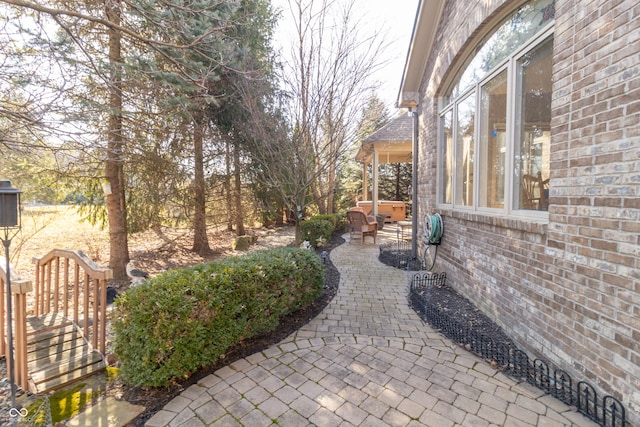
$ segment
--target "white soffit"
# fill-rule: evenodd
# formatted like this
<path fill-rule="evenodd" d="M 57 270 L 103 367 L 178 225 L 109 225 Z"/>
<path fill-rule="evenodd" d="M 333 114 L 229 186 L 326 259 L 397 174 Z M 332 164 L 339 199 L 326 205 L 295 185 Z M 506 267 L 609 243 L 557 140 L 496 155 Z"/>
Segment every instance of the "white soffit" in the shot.
<path fill-rule="evenodd" d="M 438 26 L 444 6 L 445 0 L 421 0 L 418 6 L 410 45 L 408 51 L 397 101 L 397 108 L 413 108 L 417 106 L 419 90 L 424 73 L 427 61 L 430 56 L 433 46 Z"/>

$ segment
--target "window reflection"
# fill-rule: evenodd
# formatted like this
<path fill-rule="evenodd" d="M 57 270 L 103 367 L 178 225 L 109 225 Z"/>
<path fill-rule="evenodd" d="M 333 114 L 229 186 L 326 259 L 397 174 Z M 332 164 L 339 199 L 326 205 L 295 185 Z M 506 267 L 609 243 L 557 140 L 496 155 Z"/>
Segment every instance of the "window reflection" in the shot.
<path fill-rule="evenodd" d="M 453 135 L 452 122 L 453 114 L 452 110 L 450 110 L 442 116 L 442 120 L 443 140 L 441 157 L 443 161 L 442 163 L 441 182 L 441 203 L 451 204 L 453 191 L 452 183 L 453 171 Z"/>
<path fill-rule="evenodd" d="M 518 91 L 517 133 L 520 140 L 516 141 L 515 160 L 515 170 L 516 182 L 520 182 L 521 192 L 515 192 L 516 199 L 515 204 L 519 209 L 542 210 L 548 210 L 548 184 L 550 165 L 550 146 L 552 50 L 553 46 L 551 38 L 525 55 L 517 61 Z"/>
<path fill-rule="evenodd" d="M 485 183 L 480 190 L 480 198 L 479 202 L 482 207 L 500 208 L 504 207 L 506 138 L 507 104 L 507 71 L 505 70 L 483 86 L 481 98 L 481 125 L 480 136 L 481 182 Z"/>
<path fill-rule="evenodd" d="M 464 71 L 453 90 L 451 95 L 454 99 L 485 77 L 492 70 L 502 62 L 551 21 L 555 16 L 555 0 L 533 0 L 522 6 L 486 40 Z"/>
<path fill-rule="evenodd" d="M 458 134 L 456 152 L 457 177 L 456 196 L 456 204 L 468 206 L 473 206 L 473 184 L 474 162 L 474 131 L 475 109 L 475 94 L 472 94 L 458 105 L 457 116 L 457 122 Z"/>

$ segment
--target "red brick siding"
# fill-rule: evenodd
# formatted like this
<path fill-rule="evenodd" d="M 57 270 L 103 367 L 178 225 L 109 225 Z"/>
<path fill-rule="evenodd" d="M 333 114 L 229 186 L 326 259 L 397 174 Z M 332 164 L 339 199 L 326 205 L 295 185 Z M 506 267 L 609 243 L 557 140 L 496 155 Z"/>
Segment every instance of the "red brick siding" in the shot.
<path fill-rule="evenodd" d="M 557 0 L 554 41 L 554 77 L 549 222 L 544 224 L 441 209 L 436 205 L 437 183 L 437 98 L 445 89 L 445 82 L 457 71 L 464 49 L 473 45 L 475 35 L 484 27 L 495 25 L 494 15 L 521 2 L 470 0 L 446 2 L 432 55 L 427 64 L 421 91 L 420 116 L 421 121 L 419 163 L 419 218 L 433 211 L 442 212 L 445 223 L 445 235 L 439 251 L 437 269 L 446 271 L 450 283 L 504 327 L 508 333 L 533 355 L 544 357 L 575 376 L 589 380 L 603 392 L 615 396 L 625 404 L 633 425 L 640 425 L 640 220 L 640 7 L 635 0 Z"/>

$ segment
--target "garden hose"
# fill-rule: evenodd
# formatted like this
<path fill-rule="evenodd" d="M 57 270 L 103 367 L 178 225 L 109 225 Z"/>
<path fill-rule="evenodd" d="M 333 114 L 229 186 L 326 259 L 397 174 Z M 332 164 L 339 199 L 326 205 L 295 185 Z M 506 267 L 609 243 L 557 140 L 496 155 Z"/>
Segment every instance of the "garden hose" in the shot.
<path fill-rule="evenodd" d="M 440 214 L 433 215 L 426 215 L 425 218 L 424 229 L 425 237 L 430 244 L 439 244 L 440 241 L 443 234 L 444 228 L 442 218 Z"/>

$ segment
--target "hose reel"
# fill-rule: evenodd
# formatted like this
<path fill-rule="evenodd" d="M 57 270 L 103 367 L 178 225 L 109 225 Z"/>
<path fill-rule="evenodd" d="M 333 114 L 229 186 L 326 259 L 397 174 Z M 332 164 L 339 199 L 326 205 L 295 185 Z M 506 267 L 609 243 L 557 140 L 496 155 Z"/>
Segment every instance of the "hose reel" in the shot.
<path fill-rule="evenodd" d="M 429 244 L 434 245 L 439 245 L 444 231 L 444 227 L 441 215 L 437 213 L 433 215 L 426 215 L 424 221 L 424 235 Z"/>
<path fill-rule="evenodd" d="M 437 249 L 441 242 L 444 231 L 444 224 L 440 214 L 437 213 L 433 215 L 425 215 L 424 219 L 423 240 L 424 246 L 422 259 L 425 270 L 431 271 L 435 264 L 437 253 Z"/>

